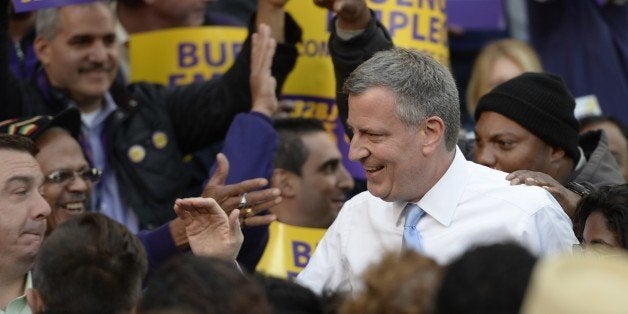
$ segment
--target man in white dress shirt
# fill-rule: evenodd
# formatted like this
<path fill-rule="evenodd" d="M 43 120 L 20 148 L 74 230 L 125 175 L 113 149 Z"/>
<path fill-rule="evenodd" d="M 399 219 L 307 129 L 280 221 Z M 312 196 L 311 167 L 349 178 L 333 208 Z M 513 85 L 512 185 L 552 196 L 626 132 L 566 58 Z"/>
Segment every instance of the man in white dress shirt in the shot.
<path fill-rule="evenodd" d="M 424 213 L 416 226 L 422 247 L 419 251 L 442 264 L 446 264 L 472 246 L 505 241 L 516 241 L 537 255 L 571 250 L 572 245 L 578 243 L 572 230 L 571 221 L 551 195 L 540 187 L 522 186 L 511 186 L 505 178 L 507 174 L 467 161 L 456 144 L 460 121 L 458 94 L 455 83 L 448 69 L 430 57 L 417 51 L 396 48 L 377 53 L 354 71 L 345 82 L 344 90 L 349 96 L 349 111 L 348 124 L 353 132 L 349 155 L 350 159 L 361 162 L 366 173 L 368 190 L 346 202 L 335 222 L 328 230 L 308 265 L 298 277 L 297 281 L 319 293 L 325 290 L 357 291 L 361 288 L 360 276 L 367 266 L 378 261 L 385 251 L 401 251 L 404 231 L 406 204 L 415 203 Z"/>

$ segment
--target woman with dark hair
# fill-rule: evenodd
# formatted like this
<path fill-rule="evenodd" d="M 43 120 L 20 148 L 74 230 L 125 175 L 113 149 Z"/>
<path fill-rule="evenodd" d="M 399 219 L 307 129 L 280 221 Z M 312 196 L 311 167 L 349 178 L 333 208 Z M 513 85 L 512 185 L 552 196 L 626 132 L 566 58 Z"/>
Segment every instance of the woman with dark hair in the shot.
<path fill-rule="evenodd" d="M 587 245 L 594 244 L 598 244 L 616 248 L 628 249 L 628 184 L 623 184 L 614 186 L 604 186 L 584 197 L 579 203 L 576 211 L 578 224 L 577 229 L 577 233 L 582 243 Z"/>

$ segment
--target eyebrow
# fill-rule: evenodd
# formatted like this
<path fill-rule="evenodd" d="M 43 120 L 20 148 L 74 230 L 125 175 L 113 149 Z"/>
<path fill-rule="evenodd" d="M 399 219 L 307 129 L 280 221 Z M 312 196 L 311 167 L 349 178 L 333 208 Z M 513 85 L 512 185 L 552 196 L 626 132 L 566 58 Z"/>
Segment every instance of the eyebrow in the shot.
<path fill-rule="evenodd" d="M 30 176 L 13 176 L 7 180 L 4 186 L 3 190 L 6 191 L 11 183 L 16 182 L 22 183 L 28 185 L 32 184 L 34 182 L 34 178 Z"/>
<path fill-rule="evenodd" d="M 333 158 L 326 161 L 321 165 L 318 167 L 318 171 L 322 171 L 329 165 L 338 165 L 340 162 L 340 158 Z"/>

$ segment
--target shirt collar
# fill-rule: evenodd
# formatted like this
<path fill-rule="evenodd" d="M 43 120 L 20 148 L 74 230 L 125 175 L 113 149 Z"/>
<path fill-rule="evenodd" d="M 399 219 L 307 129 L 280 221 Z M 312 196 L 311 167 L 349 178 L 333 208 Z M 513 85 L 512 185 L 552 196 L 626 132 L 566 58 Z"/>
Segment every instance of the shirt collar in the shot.
<path fill-rule="evenodd" d="M 460 149 L 456 146 L 455 155 L 453 161 L 445 173 L 439 180 L 423 197 L 417 204 L 424 211 L 444 226 L 449 226 L 451 222 L 460 199 L 467 183 L 469 179 L 468 172 L 465 166 L 466 160 Z M 400 223 L 404 208 L 407 202 L 396 202 L 393 206 L 394 210 L 399 212 L 398 224 Z"/>
<path fill-rule="evenodd" d="M 84 127 L 90 128 L 90 129 L 103 123 L 106 118 L 113 112 L 118 108 L 110 93 L 106 92 L 104 99 L 103 104 L 100 109 L 93 113 L 85 114 L 81 113 L 81 120 Z M 70 104 L 71 107 L 77 107 L 75 102 L 71 101 Z"/>
<path fill-rule="evenodd" d="M 577 171 L 583 168 L 586 164 L 586 158 L 583 149 L 579 146 L 578 145 L 579 154 L 580 152 L 580 157 L 574 169 L 574 171 Z"/>

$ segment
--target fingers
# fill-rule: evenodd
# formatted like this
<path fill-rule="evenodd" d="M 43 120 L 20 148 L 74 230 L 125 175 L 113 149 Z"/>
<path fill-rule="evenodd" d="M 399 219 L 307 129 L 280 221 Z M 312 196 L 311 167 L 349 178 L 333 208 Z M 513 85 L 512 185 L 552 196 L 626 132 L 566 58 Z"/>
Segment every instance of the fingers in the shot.
<path fill-rule="evenodd" d="M 241 215 L 245 218 L 252 215 L 255 215 L 260 212 L 268 209 L 281 202 L 282 199 L 280 195 L 281 191 L 276 188 L 270 188 L 259 191 L 255 191 L 247 194 L 247 209 L 252 210 L 248 212 L 244 210 L 241 210 Z"/>
<path fill-rule="evenodd" d="M 211 198 L 196 197 L 196 198 L 177 199 L 175 202 L 175 212 L 179 211 L 180 213 L 182 210 L 184 216 L 192 219 L 200 215 L 213 214 L 224 214 L 224 212 L 215 200 Z"/>
<path fill-rule="evenodd" d="M 240 222 L 239 218 L 240 212 L 238 209 L 234 209 L 229 215 L 229 225 L 232 232 L 235 230 L 239 230 L 240 228 Z"/>
<path fill-rule="evenodd" d="M 191 213 L 183 208 L 180 204 L 181 203 L 181 199 L 177 199 L 176 198 L 175 203 L 173 208 L 178 217 L 183 221 L 185 225 L 189 225 L 193 219 Z"/>
<path fill-rule="evenodd" d="M 247 200 L 249 204 L 254 204 L 259 201 L 259 196 L 257 192 L 261 188 L 268 185 L 268 181 L 264 178 L 258 178 L 240 182 L 235 184 L 229 185 L 222 187 L 222 193 L 224 201 L 221 201 L 220 206 L 225 209 L 230 211 L 235 208 L 237 208 L 241 199 L 241 194 L 247 193 Z"/>
<path fill-rule="evenodd" d="M 223 153 L 218 153 L 216 156 L 216 170 L 213 176 L 211 177 L 206 186 L 217 185 L 224 185 L 229 172 L 229 161 Z"/>
<path fill-rule="evenodd" d="M 263 23 L 259 25 L 256 33 L 252 35 L 252 49 L 251 72 L 254 73 L 258 73 L 261 71 L 268 70 L 270 74 L 273 56 L 276 48 L 276 41 L 271 36 L 271 30 L 269 26 Z"/>
<path fill-rule="evenodd" d="M 269 214 L 267 215 L 255 216 L 247 218 L 244 219 L 242 225 L 244 227 L 252 227 L 270 224 L 272 222 L 276 220 L 276 216 L 273 214 Z"/>

